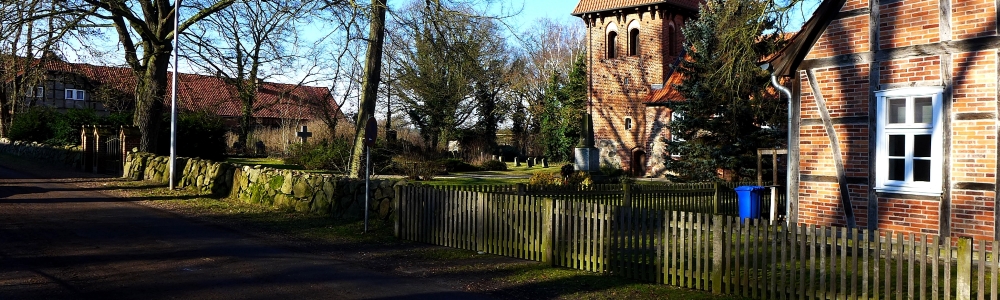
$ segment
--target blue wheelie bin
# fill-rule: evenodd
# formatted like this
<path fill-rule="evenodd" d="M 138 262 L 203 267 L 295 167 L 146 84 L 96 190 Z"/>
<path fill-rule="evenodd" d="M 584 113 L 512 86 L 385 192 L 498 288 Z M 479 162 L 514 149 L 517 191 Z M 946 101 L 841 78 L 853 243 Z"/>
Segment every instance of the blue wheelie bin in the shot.
<path fill-rule="evenodd" d="M 760 218 L 760 192 L 767 188 L 760 186 L 739 186 L 735 188 L 738 198 L 739 216 L 742 223 L 744 219 L 750 218 L 755 219 Z"/>

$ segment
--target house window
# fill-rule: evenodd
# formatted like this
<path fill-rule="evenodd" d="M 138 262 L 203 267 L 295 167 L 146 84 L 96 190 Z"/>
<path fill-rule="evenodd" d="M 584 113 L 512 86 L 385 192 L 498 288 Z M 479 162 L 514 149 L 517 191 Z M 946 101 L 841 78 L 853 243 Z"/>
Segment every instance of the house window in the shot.
<path fill-rule="evenodd" d="M 34 97 L 39 98 L 43 98 L 44 94 L 44 87 L 42 86 L 37 86 L 36 89 Z"/>
<path fill-rule="evenodd" d="M 876 191 L 886 192 L 938 196 L 941 194 L 942 160 L 942 105 L 941 94 L 943 89 L 939 87 L 921 87 L 876 92 L 877 102 L 876 171 Z"/>
<path fill-rule="evenodd" d="M 607 58 L 616 58 L 616 46 L 617 32 L 613 31 L 612 31 L 608 33 L 607 38 Z"/>
<path fill-rule="evenodd" d="M 631 130 L 633 127 L 633 119 L 630 117 L 626 117 L 625 120 L 625 129 L 627 130 Z"/>
<path fill-rule="evenodd" d="M 83 90 L 71 89 L 66 89 L 65 92 L 65 99 L 70 100 L 81 100 L 79 101 L 85 100 L 85 96 L 86 92 Z"/>

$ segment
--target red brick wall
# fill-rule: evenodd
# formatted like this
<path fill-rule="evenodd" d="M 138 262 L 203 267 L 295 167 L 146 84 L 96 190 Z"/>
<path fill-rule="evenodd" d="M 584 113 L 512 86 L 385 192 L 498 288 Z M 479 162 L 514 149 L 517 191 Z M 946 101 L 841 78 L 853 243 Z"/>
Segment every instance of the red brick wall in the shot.
<path fill-rule="evenodd" d="M 939 55 L 916 56 L 880 62 L 877 90 L 914 86 L 942 86 L 948 77 L 952 78 L 951 112 L 943 116 L 949 118 L 951 126 L 948 159 L 950 168 L 943 170 L 951 183 L 950 195 L 941 195 L 950 199 L 950 215 L 942 216 L 942 197 L 889 194 L 877 194 L 877 228 L 918 233 L 938 234 L 943 220 L 949 219 L 951 235 L 992 240 L 995 232 L 994 216 L 995 194 L 992 189 L 997 180 L 997 96 L 1000 61 L 996 48 L 982 51 L 952 54 L 952 61 L 944 62 Z M 997 3 L 988 0 L 952 1 L 951 36 L 939 25 L 940 13 L 937 0 L 899 1 L 879 6 L 879 49 L 869 49 L 868 15 L 864 15 L 833 21 L 806 58 L 810 60 L 849 54 L 865 54 L 873 50 L 883 50 L 939 42 L 942 38 L 958 40 L 997 34 Z M 802 124 L 800 132 L 800 151 L 799 220 L 808 224 L 844 225 L 839 186 L 830 180 L 836 173 L 829 137 L 822 124 L 814 93 L 803 71 L 800 95 Z M 863 117 L 869 120 L 871 90 L 868 85 L 869 71 L 867 62 L 852 66 L 830 67 L 814 70 L 831 118 Z M 868 178 L 871 149 L 867 146 L 875 133 L 862 120 L 850 125 L 835 125 L 834 130 L 840 144 L 847 174 L 851 178 Z M 851 183 L 849 188 L 857 224 L 866 227 L 870 185 Z M 867 7 L 867 1 L 848 1 L 842 12 Z M 946 62 L 951 65 L 951 70 L 942 70 Z M 937 49 L 937 45 L 925 49 Z"/>
<path fill-rule="evenodd" d="M 588 30 L 590 57 L 592 64 L 592 92 L 595 139 L 606 155 L 602 159 L 602 163 L 609 163 L 630 171 L 632 150 L 640 149 L 649 153 L 647 157 L 658 154 L 649 152 L 652 145 L 651 140 L 662 133 L 653 128 L 654 118 L 661 118 L 664 114 L 648 113 L 643 102 L 651 90 L 651 85 L 665 83 L 664 73 L 670 71 L 668 66 L 677 57 L 671 56 L 668 47 L 674 47 L 682 42 L 680 29 L 686 17 L 669 12 L 653 11 L 644 11 L 617 15 L 605 15 L 594 20 L 594 24 Z M 628 27 L 632 21 L 639 22 L 640 34 L 639 54 L 635 56 L 628 56 L 629 38 Z M 617 27 L 617 58 L 607 59 L 606 30 L 612 23 Z M 672 25 L 675 29 L 675 41 L 668 41 L 668 31 Z M 631 118 L 634 126 L 630 129 L 625 129 L 625 118 Z M 647 159 L 646 170 L 653 170 L 653 159 Z M 661 123 L 669 120 L 661 119 Z"/>

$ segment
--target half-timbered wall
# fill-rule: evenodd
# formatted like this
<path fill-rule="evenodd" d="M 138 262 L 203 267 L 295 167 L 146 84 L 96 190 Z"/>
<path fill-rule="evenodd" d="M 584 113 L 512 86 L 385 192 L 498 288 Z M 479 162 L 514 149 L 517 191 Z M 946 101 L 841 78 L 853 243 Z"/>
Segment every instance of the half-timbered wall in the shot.
<path fill-rule="evenodd" d="M 998 67 L 997 2 L 993 0 L 927 0 L 913 1 L 891 0 L 849 0 L 802 63 L 796 82 L 800 103 L 797 147 L 799 175 L 797 211 L 793 212 L 799 222 L 824 225 L 852 226 L 946 235 L 969 236 L 978 239 L 995 239 L 997 181 Z M 940 115 L 940 146 L 934 148 L 933 166 L 940 166 L 941 173 L 922 186 L 914 183 L 909 190 L 885 188 L 885 166 L 879 167 L 879 161 L 893 155 L 886 148 L 888 129 L 879 123 L 888 113 L 879 113 L 879 102 L 889 105 L 883 94 L 904 94 L 910 90 L 939 91 L 940 107 L 933 109 Z M 923 165 L 911 163 L 900 176 L 919 176 Z M 918 149 L 901 156 L 914 161 L 923 159 Z M 921 139 L 906 146 L 919 148 Z"/>

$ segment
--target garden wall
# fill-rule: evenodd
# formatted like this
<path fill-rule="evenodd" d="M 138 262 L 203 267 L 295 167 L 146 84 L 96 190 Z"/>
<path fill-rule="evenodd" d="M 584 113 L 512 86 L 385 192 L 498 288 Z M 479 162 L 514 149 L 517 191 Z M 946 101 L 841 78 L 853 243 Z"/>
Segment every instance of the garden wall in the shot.
<path fill-rule="evenodd" d="M 67 146 L 63 147 L 46 145 L 33 142 L 11 141 L 5 138 L 0 138 L 0 153 L 4 153 L 47 161 L 60 163 L 75 168 L 80 168 L 82 163 L 83 153 L 81 146 Z"/>
<path fill-rule="evenodd" d="M 177 158 L 179 174 L 175 180 L 175 187 L 189 188 L 221 197 L 230 197 L 251 203 L 257 203 L 291 211 L 325 214 L 343 218 L 360 218 L 364 215 L 365 185 L 364 180 L 356 180 L 324 174 L 315 174 L 299 171 L 216 162 L 193 158 Z M 148 180 L 161 183 L 169 183 L 168 157 L 138 152 L 129 152 L 124 167 L 124 177 L 136 180 Z M 404 181 L 372 180 L 370 186 L 373 195 L 370 201 L 370 206 L 374 216 L 384 219 L 391 217 L 394 197 L 394 186 L 408 184 Z"/>

